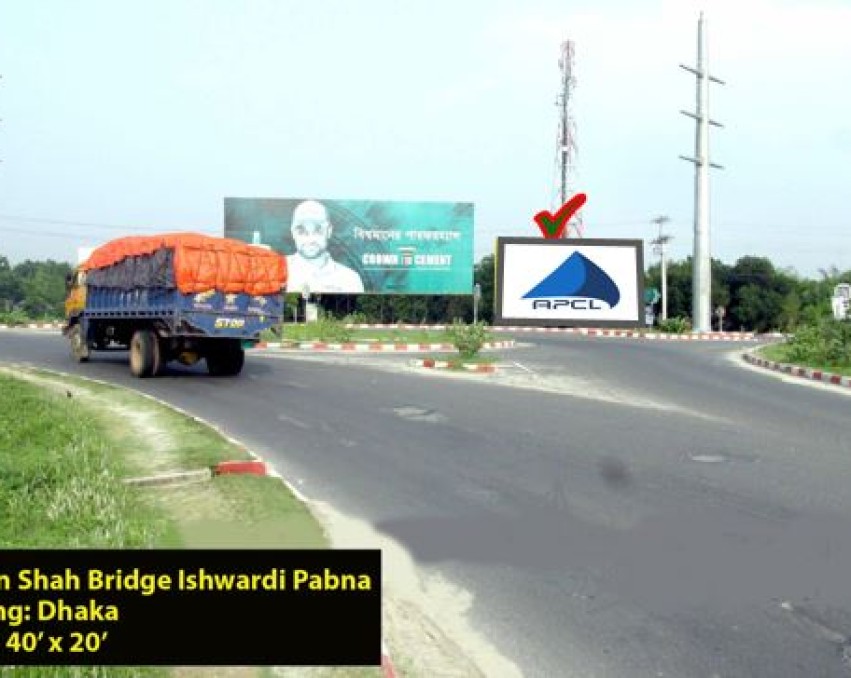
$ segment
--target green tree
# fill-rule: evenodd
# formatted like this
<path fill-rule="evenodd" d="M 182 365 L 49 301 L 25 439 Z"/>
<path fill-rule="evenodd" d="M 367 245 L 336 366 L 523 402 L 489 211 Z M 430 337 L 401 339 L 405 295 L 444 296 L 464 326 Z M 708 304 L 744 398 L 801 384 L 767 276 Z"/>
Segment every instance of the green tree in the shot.
<path fill-rule="evenodd" d="M 72 271 L 72 267 L 67 263 L 50 260 L 44 261 L 35 261 L 27 260 L 15 266 L 13 272 L 21 289 L 23 300 L 22 306 L 24 311 L 32 317 L 41 317 L 45 316 L 60 317 L 63 312 L 65 293 L 65 278 Z"/>
<path fill-rule="evenodd" d="M 22 297 L 22 292 L 17 278 L 13 270 L 5 256 L 0 256 L 0 312 L 9 312 L 15 304 L 21 301 Z"/>
<path fill-rule="evenodd" d="M 495 259 L 494 255 L 490 254 L 485 256 L 474 266 L 474 283 L 478 283 L 481 287 L 481 297 L 478 308 L 479 321 L 492 324 L 494 315 L 495 305 Z"/>

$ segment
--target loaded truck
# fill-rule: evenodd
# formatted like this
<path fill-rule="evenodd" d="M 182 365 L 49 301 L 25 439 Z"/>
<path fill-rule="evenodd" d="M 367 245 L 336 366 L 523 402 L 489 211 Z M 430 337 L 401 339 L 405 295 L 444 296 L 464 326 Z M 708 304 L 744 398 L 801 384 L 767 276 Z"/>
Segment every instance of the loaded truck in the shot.
<path fill-rule="evenodd" d="M 96 351 L 129 351 L 130 373 L 141 378 L 158 376 L 171 360 L 190 366 L 204 359 L 208 373 L 215 376 L 237 376 L 243 369 L 245 348 L 257 345 L 264 330 L 277 327 L 282 320 L 287 273 L 286 258 L 267 248 L 231 239 L 191 233 L 169 233 L 160 235 L 121 237 L 92 250 L 66 281 L 65 321 L 61 332 L 69 341 L 73 360 L 86 363 Z"/>

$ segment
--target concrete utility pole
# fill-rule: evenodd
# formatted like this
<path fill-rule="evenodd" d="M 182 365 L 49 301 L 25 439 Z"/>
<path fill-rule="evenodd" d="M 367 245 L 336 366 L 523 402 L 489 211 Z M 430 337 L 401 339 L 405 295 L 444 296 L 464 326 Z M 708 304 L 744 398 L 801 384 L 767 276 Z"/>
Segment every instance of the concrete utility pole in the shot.
<path fill-rule="evenodd" d="M 657 224 L 659 228 L 659 236 L 650 243 L 655 246 L 654 251 L 660 255 L 661 295 L 661 301 L 662 305 L 661 314 L 661 320 L 667 320 L 667 282 L 666 259 L 665 245 L 671 240 L 672 236 L 663 233 L 663 225 L 671 220 L 666 216 L 660 216 L 652 220 L 652 223 Z"/>
<path fill-rule="evenodd" d="M 693 331 L 698 332 L 711 331 L 711 263 L 709 205 L 709 168 L 724 168 L 709 161 L 709 142 L 708 125 L 723 127 L 720 123 L 710 120 L 708 116 L 709 80 L 724 85 L 724 82 L 708 74 L 706 63 L 706 27 L 702 11 L 698 23 L 698 45 L 697 68 L 692 68 L 681 64 L 681 67 L 697 76 L 696 113 L 680 111 L 685 115 L 695 119 L 697 124 L 695 151 L 695 157 L 679 156 L 683 159 L 694 163 L 696 172 L 695 183 L 693 282 Z"/>

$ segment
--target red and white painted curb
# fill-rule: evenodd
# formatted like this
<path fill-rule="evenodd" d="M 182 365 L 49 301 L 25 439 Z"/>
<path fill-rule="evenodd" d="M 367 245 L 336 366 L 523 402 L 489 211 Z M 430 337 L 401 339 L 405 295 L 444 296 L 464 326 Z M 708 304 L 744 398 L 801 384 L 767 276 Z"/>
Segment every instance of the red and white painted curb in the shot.
<path fill-rule="evenodd" d="M 62 324 L 52 323 L 28 323 L 24 324 L 11 325 L 7 324 L 0 324 L 0 329 L 40 329 L 59 330 L 62 328 Z"/>
<path fill-rule="evenodd" d="M 741 341 L 748 341 L 757 340 L 759 335 L 747 332 L 718 332 L 674 334 L 658 332 L 641 332 L 633 330 L 617 330 L 598 328 L 571 328 L 549 327 L 509 326 L 495 326 L 485 328 L 492 332 L 549 333 L 572 334 L 586 336 L 627 337 L 668 340 Z M 450 326 L 440 325 L 349 324 L 345 327 L 352 329 L 393 329 L 416 330 L 433 330 L 438 331 L 446 329 Z"/>
<path fill-rule="evenodd" d="M 448 369 L 453 364 L 448 361 L 428 359 L 422 360 L 414 360 L 410 361 L 410 366 L 433 369 Z M 497 370 L 496 366 L 488 364 L 462 364 L 461 367 L 465 370 L 478 373 L 493 373 Z"/>
<path fill-rule="evenodd" d="M 283 348 L 291 348 L 299 350 L 371 352 L 403 352 L 458 351 L 454 344 L 448 343 L 361 343 L 296 342 L 292 343 L 284 342 L 260 342 L 254 349 Z M 487 342 L 482 346 L 482 350 L 488 350 L 512 348 L 516 345 L 512 339 L 507 341 Z"/>
<path fill-rule="evenodd" d="M 745 353 L 743 357 L 745 361 L 756 366 L 788 374 L 797 377 L 844 387 L 851 387 L 851 377 L 844 376 L 827 372 L 769 360 L 755 356 L 750 353 Z"/>

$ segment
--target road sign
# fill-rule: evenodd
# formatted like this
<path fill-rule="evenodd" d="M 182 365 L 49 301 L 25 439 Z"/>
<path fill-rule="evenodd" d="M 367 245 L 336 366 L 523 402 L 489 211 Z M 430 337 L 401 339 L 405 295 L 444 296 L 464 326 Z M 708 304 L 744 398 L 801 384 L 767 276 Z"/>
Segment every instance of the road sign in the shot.
<path fill-rule="evenodd" d="M 661 299 L 661 295 L 658 289 L 654 288 L 649 288 L 645 290 L 645 303 L 651 305 L 657 303 Z"/>

